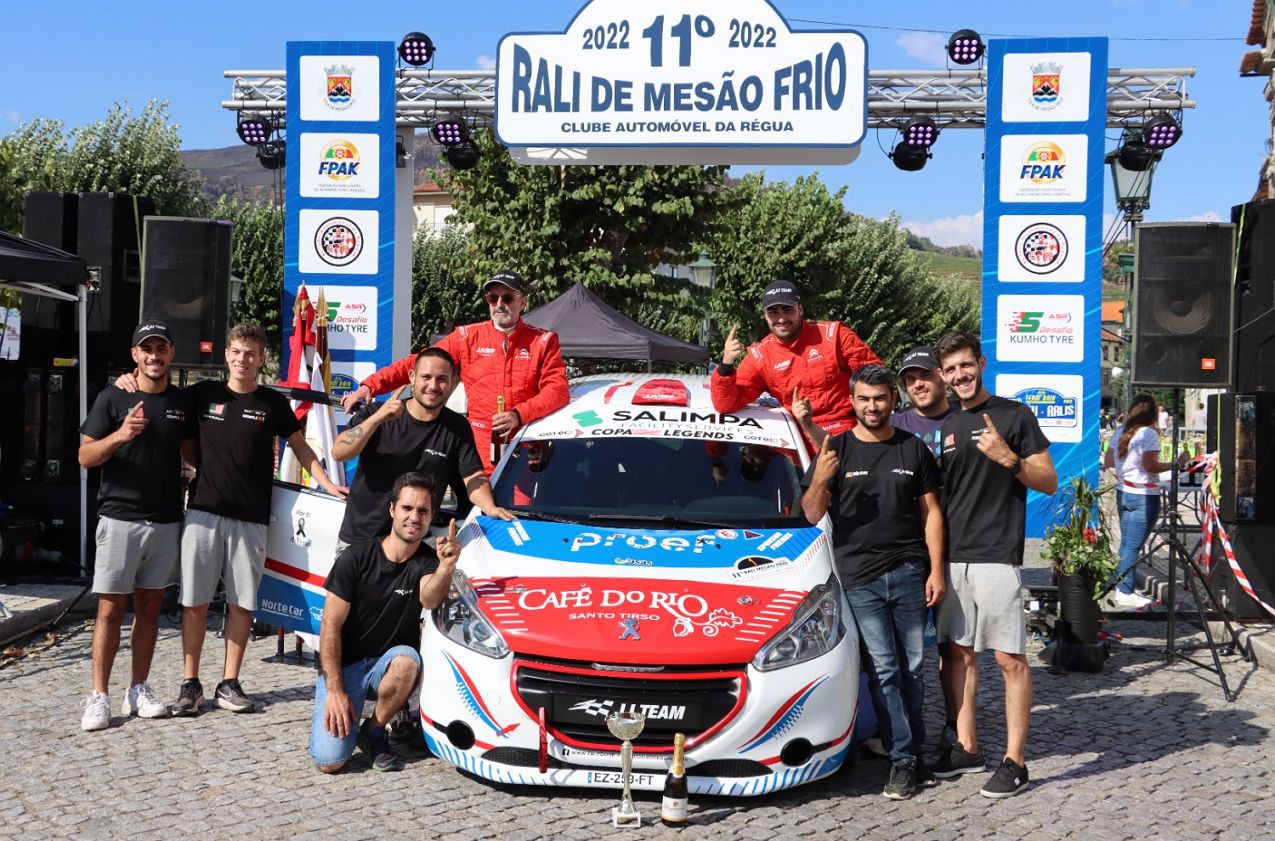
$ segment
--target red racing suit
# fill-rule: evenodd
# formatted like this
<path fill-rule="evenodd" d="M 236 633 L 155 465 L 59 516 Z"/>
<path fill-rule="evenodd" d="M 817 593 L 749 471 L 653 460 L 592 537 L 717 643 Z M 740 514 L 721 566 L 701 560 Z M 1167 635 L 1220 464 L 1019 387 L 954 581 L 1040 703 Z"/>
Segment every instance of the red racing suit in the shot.
<path fill-rule="evenodd" d="M 505 411 L 517 411 L 524 425 L 567 405 L 569 398 L 566 370 L 556 333 L 535 328 L 521 319 L 509 334 L 502 333 L 489 321 L 461 326 L 438 342 L 437 346 L 450 354 L 460 368 L 460 378 L 465 387 L 468 417 L 481 460 L 489 476 L 495 466 L 490 463 L 491 419 L 497 410 L 497 396 L 505 396 Z M 414 353 L 368 376 L 362 383 L 375 395 L 387 393 L 410 382 L 415 357 Z"/>
<path fill-rule="evenodd" d="M 849 382 L 853 373 L 867 364 L 881 364 L 881 360 L 853 331 L 838 321 L 815 322 L 805 321 L 798 336 L 789 343 L 780 342 L 772 333 L 749 347 L 736 367 L 721 366 L 713 370 L 711 381 L 711 394 L 714 407 L 720 413 L 734 412 L 756 399 L 763 392 L 768 392 L 791 412 L 794 388 L 800 385 L 802 397 L 810 400 L 814 422 L 832 435 L 844 432 L 855 425 Z"/>

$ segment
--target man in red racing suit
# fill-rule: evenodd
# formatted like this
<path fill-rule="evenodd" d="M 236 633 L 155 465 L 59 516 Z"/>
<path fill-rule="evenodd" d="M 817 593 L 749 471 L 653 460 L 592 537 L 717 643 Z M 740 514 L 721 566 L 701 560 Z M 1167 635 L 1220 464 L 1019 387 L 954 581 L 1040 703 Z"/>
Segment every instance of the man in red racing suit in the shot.
<path fill-rule="evenodd" d="M 525 324 L 520 315 L 526 302 L 522 278 L 515 272 L 508 271 L 495 274 L 482 288 L 492 316 L 488 321 L 461 326 L 437 343 L 457 361 L 467 400 L 467 416 L 487 475 L 492 473 L 491 444 L 493 431 L 506 442 L 519 427 L 565 406 L 569 400 L 567 377 L 557 334 Z M 348 411 L 360 400 L 387 393 L 409 382 L 415 354 L 409 355 L 367 377 L 358 389 L 343 397 L 343 407 Z M 497 397 L 504 397 L 504 412 L 497 412 Z"/>
<path fill-rule="evenodd" d="M 806 322 L 795 284 L 778 279 L 767 286 L 763 295 L 763 308 L 771 333 L 745 350 L 733 327 L 727 338 L 721 364 L 712 372 L 711 393 L 714 408 L 721 413 L 737 411 L 766 391 L 797 416 L 813 453 L 825 435 L 841 434 L 855 425 L 849 382 L 853 373 L 867 364 L 881 364 L 881 360 L 853 331 L 838 321 Z"/>

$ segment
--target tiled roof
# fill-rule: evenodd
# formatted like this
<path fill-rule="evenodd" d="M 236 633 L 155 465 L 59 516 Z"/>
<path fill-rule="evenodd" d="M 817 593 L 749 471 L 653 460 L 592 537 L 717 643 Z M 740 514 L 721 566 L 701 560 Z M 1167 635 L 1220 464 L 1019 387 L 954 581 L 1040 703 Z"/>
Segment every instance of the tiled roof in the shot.
<path fill-rule="evenodd" d="M 1253 0 L 1250 28 L 1248 32 L 1246 43 L 1250 45 L 1260 45 L 1265 46 L 1265 19 L 1268 0 Z"/>
<path fill-rule="evenodd" d="M 1123 323 L 1124 317 L 1124 311 L 1127 301 L 1108 301 L 1102 303 L 1101 314 L 1101 319 L 1102 323 Z"/>

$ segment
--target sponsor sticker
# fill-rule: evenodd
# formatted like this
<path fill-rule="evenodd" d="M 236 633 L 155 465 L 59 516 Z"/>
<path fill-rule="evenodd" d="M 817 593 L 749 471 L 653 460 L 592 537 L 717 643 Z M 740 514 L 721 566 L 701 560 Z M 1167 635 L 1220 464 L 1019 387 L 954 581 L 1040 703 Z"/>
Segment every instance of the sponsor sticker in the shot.
<path fill-rule="evenodd" d="M 1004 78 L 1001 109 L 1003 122 L 1082 122 L 1088 119 L 1091 57 L 1087 52 L 1060 53 L 1009 53 L 1004 56 Z"/>
<path fill-rule="evenodd" d="M 999 395 L 1022 403 L 1032 410 L 1042 430 L 1053 443 L 1078 443 L 1082 441 L 1083 397 L 1084 377 L 1077 375 L 1042 375 L 1000 374 L 995 379 L 995 392 Z"/>
<path fill-rule="evenodd" d="M 379 56 L 345 56 L 315 55 L 300 57 L 300 118 L 309 121 L 377 121 L 380 117 L 379 98 Z"/>
<path fill-rule="evenodd" d="M 301 166 L 299 192 L 302 197 L 343 197 L 376 198 L 379 194 L 379 138 L 376 134 L 358 133 L 344 134 L 307 132 L 300 135 Z"/>
<path fill-rule="evenodd" d="M 1000 200 L 1004 202 L 1082 202 L 1086 200 L 1088 148 L 1088 138 L 1081 134 L 1062 135 L 1007 135 L 1002 138 L 1000 162 Z"/>
<path fill-rule="evenodd" d="M 1084 215 L 1005 215 L 999 218 L 999 240 L 997 274 L 1000 282 L 1081 282 L 1084 278 L 1084 261 L 1086 228 Z"/>
<path fill-rule="evenodd" d="M 379 300 L 378 289 L 373 286 L 344 286 L 330 285 L 324 287 L 327 306 L 329 348 L 335 349 L 360 350 L 376 350 L 378 335 L 376 314 Z M 338 379 L 343 374 L 333 371 L 333 390 L 337 391 Z M 346 391 L 357 388 L 357 383 L 349 383 L 342 379 L 341 384 L 347 386 Z M 351 379 L 350 375 L 345 374 L 346 380 Z"/>
<path fill-rule="evenodd" d="M 997 301 L 997 325 L 996 358 L 1002 361 L 1060 362 L 1081 362 L 1084 357 L 1084 297 L 1080 295 L 1000 295 Z"/>
<path fill-rule="evenodd" d="M 337 211 L 316 209 L 301 209 L 299 213 L 298 264 L 300 272 L 324 274 L 376 274 L 378 265 L 379 215 L 376 211 L 364 210 Z"/>

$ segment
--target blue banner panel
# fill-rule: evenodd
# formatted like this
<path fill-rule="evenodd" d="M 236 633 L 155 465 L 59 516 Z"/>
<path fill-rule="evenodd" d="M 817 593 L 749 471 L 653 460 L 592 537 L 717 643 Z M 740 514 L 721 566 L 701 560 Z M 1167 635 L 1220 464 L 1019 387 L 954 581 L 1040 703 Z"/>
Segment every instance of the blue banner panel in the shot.
<path fill-rule="evenodd" d="M 324 42 L 287 42 L 287 126 L 285 260 L 282 320 L 286 373 L 288 344 L 293 328 L 293 306 L 302 284 L 316 306 L 321 290 L 326 298 L 333 385 L 352 385 L 393 360 L 392 346 L 394 299 L 395 206 L 394 199 L 396 150 L 395 115 L 395 45 L 391 42 Z"/>
<path fill-rule="evenodd" d="M 1100 340 L 1102 288 L 1102 223 L 1108 44 L 1104 37 L 991 40 L 988 51 L 984 216 L 984 265 L 982 283 L 982 338 L 988 390 L 1031 407 L 1051 442 L 1050 453 L 1057 468 L 1060 486 L 1079 474 L 1097 482 L 1099 466 Z M 1031 491 L 1028 499 L 1027 537 L 1041 537 L 1049 521 L 1052 499 Z"/>

